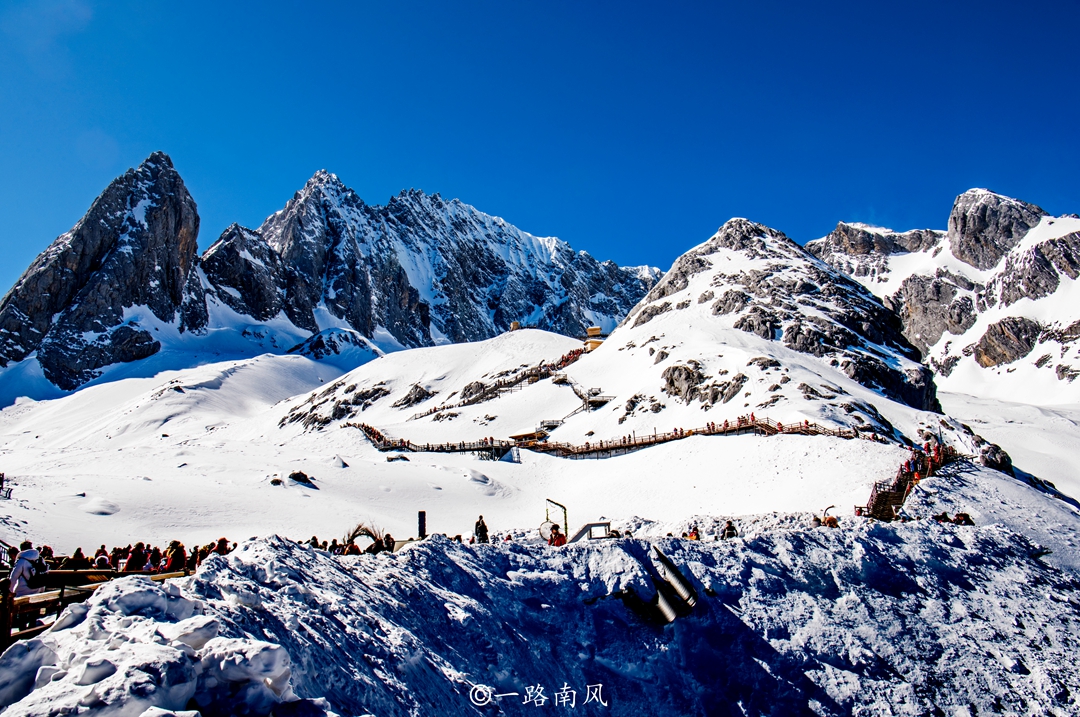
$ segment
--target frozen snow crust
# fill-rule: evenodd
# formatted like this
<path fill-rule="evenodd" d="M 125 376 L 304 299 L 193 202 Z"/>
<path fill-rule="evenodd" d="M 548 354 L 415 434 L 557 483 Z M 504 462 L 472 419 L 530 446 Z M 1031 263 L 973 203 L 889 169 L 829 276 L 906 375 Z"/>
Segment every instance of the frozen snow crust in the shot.
<path fill-rule="evenodd" d="M 802 516 L 771 515 L 742 521 L 745 537 L 720 543 L 657 538 L 600 541 L 559 550 L 521 543 L 467 546 L 437 536 L 392 555 L 335 558 L 276 537 L 248 541 L 228 557 L 213 557 L 192 577 L 162 585 L 128 577 L 103 588 L 84 606 L 72 606 L 43 637 L 13 646 L 0 659 L 5 716 L 78 714 L 143 715 L 152 705 L 167 710 L 198 709 L 202 715 L 284 714 L 409 715 L 535 714 L 534 705 L 521 703 L 528 687 L 542 685 L 549 699 L 566 684 L 578 694 L 574 713 L 624 715 L 808 714 L 888 714 L 971 713 L 1076 714 L 1079 584 L 1075 576 L 1034 559 L 1040 547 L 1000 524 L 964 528 L 925 520 L 899 525 L 847 518 L 839 530 L 805 528 Z M 625 605 L 618 594 L 631 589 L 647 600 L 655 590 L 643 565 L 655 543 L 668 554 L 702 596 L 693 613 L 663 628 L 653 627 Z M 924 482 L 925 499 L 955 490 L 970 497 L 987 488 L 990 473 L 966 468 Z M 475 683 L 519 694 L 485 708 L 474 707 L 467 696 Z M 601 684 L 606 707 L 583 703 L 587 685 Z"/>

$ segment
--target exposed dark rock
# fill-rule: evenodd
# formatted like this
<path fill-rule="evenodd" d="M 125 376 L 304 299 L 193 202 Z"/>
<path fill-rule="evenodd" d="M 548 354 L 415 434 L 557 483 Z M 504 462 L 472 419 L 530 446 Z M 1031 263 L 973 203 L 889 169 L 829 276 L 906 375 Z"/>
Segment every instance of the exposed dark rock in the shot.
<path fill-rule="evenodd" d="M 35 350 L 47 378 L 68 391 L 99 375 L 100 368 L 113 363 L 134 361 L 154 354 L 161 346 L 138 320 L 125 316 L 125 310 L 145 307 L 151 319 L 177 324 L 179 330 L 197 332 L 205 327 L 207 316 L 201 285 L 195 275 L 199 221 L 196 206 L 168 156 L 159 152 L 112 182 L 75 227 L 54 241 L 32 264 L 0 303 L 0 366 L 23 359 Z"/>
<path fill-rule="evenodd" d="M 814 317 L 808 317 L 804 320 L 797 319 L 785 327 L 783 335 L 783 341 L 786 346 L 800 352 L 822 357 L 831 355 L 839 349 L 858 344 L 859 340 L 855 335 L 834 324 L 818 320 Z"/>
<path fill-rule="evenodd" d="M 432 420 L 436 422 L 450 421 L 459 416 L 460 416 L 460 412 L 446 411 L 435 413 Z"/>
<path fill-rule="evenodd" d="M 1077 375 L 1080 375 L 1080 370 L 1074 369 L 1070 365 L 1060 364 L 1055 367 L 1056 374 L 1059 380 L 1066 380 L 1071 383 L 1075 379 Z"/>
<path fill-rule="evenodd" d="M 652 304 L 644 306 L 638 314 L 633 326 L 639 326 L 652 320 L 656 316 L 671 310 L 672 306 L 671 302 L 666 301 L 659 305 Z"/>
<path fill-rule="evenodd" d="M 382 329 L 405 347 L 433 345 L 436 336 L 457 342 L 491 338 L 528 317 L 537 327 L 576 337 L 595 321 L 619 321 L 649 291 L 660 273 L 648 267 L 621 268 L 610 262 L 601 262 L 554 239 L 538 239 L 458 201 L 411 190 L 394 197 L 386 207 L 368 206 L 331 174 L 319 171 L 289 203 L 255 231 L 232 224 L 199 261 L 197 254 L 199 220 L 195 204 L 166 154 L 157 153 L 113 182 L 94 203 L 84 218 L 40 255 L 0 304 L 0 367 L 36 353 L 47 378 L 63 389 L 73 389 L 98 375 L 104 365 L 141 359 L 161 348 L 153 324 L 161 322 L 183 332 L 202 333 L 209 321 L 209 306 L 224 306 L 257 324 L 283 314 L 299 329 L 317 333 L 316 310 L 326 310 L 336 321 L 369 339 Z"/>
<path fill-rule="evenodd" d="M 1072 233 L 1062 237 L 1049 240 L 1038 245 L 1037 250 L 1042 253 L 1059 272 L 1074 280 L 1080 277 L 1080 233 Z"/>
<path fill-rule="evenodd" d="M 782 339 L 788 348 L 822 358 L 858 380 L 892 398 L 922 410 L 937 410 L 936 392 L 929 370 L 918 367 L 919 351 L 904 337 L 902 321 L 864 287 L 817 259 L 779 232 L 743 219 L 734 219 L 726 223 L 715 236 L 676 261 L 677 271 L 661 280 L 646 300 L 672 295 L 689 287 L 689 277 L 713 267 L 723 269 L 728 263 L 725 249 L 755 261 L 753 267 L 733 272 L 718 271 L 709 278 L 712 289 L 718 296 L 711 307 L 714 315 L 736 314 L 733 327 L 768 340 Z M 912 250 L 939 242 L 940 233 L 907 233 L 902 239 Z M 728 387 L 700 386 L 697 393 L 705 402 L 721 400 Z M 637 311 L 643 321 L 648 306 Z M 661 310 L 662 303 L 651 311 Z"/>
<path fill-rule="evenodd" d="M 1028 355 L 1034 347 L 1041 333 L 1041 326 L 1035 321 L 1021 317 L 1008 317 L 989 326 L 987 330 L 974 347 L 974 358 L 984 368 L 1011 363 Z"/>
<path fill-rule="evenodd" d="M 738 312 L 744 309 L 750 301 L 750 296 L 743 292 L 735 289 L 731 289 L 724 293 L 712 306 L 712 313 L 715 315 L 724 315 Z"/>
<path fill-rule="evenodd" d="M 722 392 L 721 398 L 724 403 L 728 403 L 739 394 L 744 384 L 748 381 L 748 377 L 741 373 L 734 376 L 730 381 L 720 385 Z M 710 402 L 716 403 L 715 399 Z"/>
<path fill-rule="evenodd" d="M 823 259 L 829 254 L 839 253 L 851 256 L 858 256 L 928 251 L 940 243 L 942 232 L 931 230 L 914 230 L 903 232 L 893 232 L 882 228 L 844 222 L 839 222 L 836 228 L 823 239 L 808 243 L 806 248 L 814 255 Z"/>
<path fill-rule="evenodd" d="M 688 253 L 679 257 L 668 272 L 663 277 L 649 292 L 643 301 L 649 304 L 683 290 L 689 285 L 689 279 L 696 274 L 709 270 L 712 266 L 710 261 L 700 254 Z"/>
<path fill-rule="evenodd" d="M 852 379 L 863 385 L 876 390 L 883 395 L 906 405 L 940 413 L 941 408 L 936 396 L 936 387 L 933 381 L 933 374 L 929 368 L 920 365 L 901 371 L 893 369 L 879 359 L 854 355 L 840 362 L 840 369 Z"/>
<path fill-rule="evenodd" d="M 863 432 L 872 432 L 887 436 L 895 433 L 894 427 L 878 410 L 875 405 L 862 401 L 854 401 L 841 404 L 841 408 L 847 413 L 853 416 L 859 423 L 859 429 Z"/>
<path fill-rule="evenodd" d="M 212 292 L 217 299 L 237 312 L 260 321 L 266 321 L 278 315 L 284 307 L 288 271 L 277 252 L 272 249 L 258 232 L 233 224 L 221 236 L 203 255 L 202 265 L 212 285 Z"/>
<path fill-rule="evenodd" d="M 454 342 L 481 340 L 508 330 L 512 322 L 538 315 L 536 327 L 572 336 L 583 335 L 595 316 L 622 318 L 651 288 L 657 273 L 641 268 L 625 269 L 573 250 L 561 242 L 552 242 L 549 251 L 536 252 L 537 240 L 496 218 L 484 214 L 460 202 L 413 190 L 400 193 L 383 207 L 366 204 L 332 174 L 319 171 L 282 211 L 270 216 L 258 232 L 289 269 L 285 277 L 285 312 L 295 324 L 314 331 L 314 309 L 321 304 L 334 316 L 369 338 L 380 325 L 406 347 L 433 345 L 432 328 Z M 419 265 L 430 264 L 431 285 L 416 286 L 398 257 L 407 257 Z M 503 256 L 525 256 L 524 262 L 514 263 Z M 430 305 L 420 294 L 433 294 L 437 300 Z"/>
<path fill-rule="evenodd" d="M 661 389 L 669 395 L 680 398 L 686 403 L 691 403 L 697 396 L 699 387 L 705 379 L 704 375 L 697 369 L 686 365 L 676 364 L 665 369 L 661 376 L 664 381 Z"/>
<path fill-rule="evenodd" d="M 429 399 L 434 396 L 438 392 L 431 391 L 418 384 L 414 384 L 410 389 L 407 395 L 390 405 L 395 408 L 401 408 L 410 407 Z"/>
<path fill-rule="evenodd" d="M 903 334 L 924 356 L 930 347 L 937 343 L 946 330 L 954 334 L 960 334 L 973 326 L 977 318 L 977 313 L 971 292 L 983 289 L 960 276 L 939 268 L 936 277 L 914 275 L 905 279 L 897 293 L 885 299 L 885 305 L 899 316 L 903 326 Z"/>
<path fill-rule="evenodd" d="M 929 364 L 936 373 L 941 376 L 948 377 L 960 360 L 959 356 L 952 355 L 940 360 L 933 358 L 929 359 Z"/>
<path fill-rule="evenodd" d="M 944 232 L 929 230 L 915 230 L 899 233 L 876 227 L 840 222 L 834 230 L 824 238 L 807 243 L 806 250 L 826 263 L 852 277 L 864 277 L 884 281 L 889 273 L 888 257 L 897 254 L 930 250 L 941 243 Z"/>
<path fill-rule="evenodd" d="M 376 355 L 369 342 L 357 332 L 345 329 L 328 329 L 314 335 L 297 345 L 289 349 L 286 353 L 302 355 L 317 360 L 339 355 L 350 349 L 360 349 Z"/>
<path fill-rule="evenodd" d="M 487 385 L 480 381 L 475 381 L 466 385 L 461 391 L 460 398 L 464 403 L 485 393 L 488 389 Z"/>
<path fill-rule="evenodd" d="M 948 236 L 953 256 L 976 268 L 983 270 L 995 267 L 1008 250 L 1014 247 L 1032 227 L 1036 226 L 1047 213 L 1037 206 L 980 189 L 972 189 L 956 198 L 948 223 Z"/>
<path fill-rule="evenodd" d="M 664 350 L 660 350 L 656 355 L 656 357 L 654 361 L 654 365 L 659 363 L 665 360 L 669 356 L 668 352 Z M 650 351 L 652 350 L 650 347 Z"/>
<path fill-rule="evenodd" d="M 775 314 L 767 309 L 755 305 L 735 322 L 734 328 L 756 335 L 772 341 L 780 327 Z"/>
<path fill-rule="evenodd" d="M 780 362 L 775 359 L 768 357 L 754 357 L 747 364 L 747 366 L 755 365 L 763 370 L 771 368 L 778 368 L 781 366 Z"/>
<path fill-rule="evenodd" d="M 1002 449 L 999 445 L 991 443 L 983 443 L 980 447 L 980 455 L 979 459 L 981 464 L 992 469 L 998 470 L 1011 476 L 1015 475 L 1011 458 L 1007 452 Z"/>
<path fill-rule="evenodd" d="M 1080 235 L 1074 234 L 1044 242 L 1021 255 L 1009 255 L 1000 273 L 988 287 L 990 294 L 999 298 L 1002 305 L 1007 307 L 1024 298 L 1036 300 L 1054 293 L 1060 284 L 1060 273 L 1074 280 L 1080 273 Z"/>

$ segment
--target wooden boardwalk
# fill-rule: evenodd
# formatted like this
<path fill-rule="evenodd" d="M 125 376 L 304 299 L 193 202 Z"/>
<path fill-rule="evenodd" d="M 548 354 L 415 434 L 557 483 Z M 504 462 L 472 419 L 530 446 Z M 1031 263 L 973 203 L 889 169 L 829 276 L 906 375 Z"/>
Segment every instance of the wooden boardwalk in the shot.
<path fill-rule="evenodd" d="M 897 474 L 892 481 L 883 481 L 875 483 L 866 506 L 855 506 L 855 514 L 871 517 L 887 522 L 894 520 L 913 488 L 924 478 L 931 476 L 943 466 L 965 458 L 949 445 L 937 450 L 926 452 L 917 452 L 899 468 Z"/>
<path fill-rule="evenodd" d="M 783 424 L 768 418 L 757 418 L 752 415 L 721 423 L 710 423 L 695 429 L 675 429 L 669 432 L 640 435 L 632 434 L 613 439 L 605 439 L 576 444 L 543 440 L 504 440 L 491 437 L 466 442 L 424 443 L 388 436 L 375 427 L 360 423 L 347 423 L 343 425 L 360 429 L 379 451 L 451 453 L 475 453 L 493 460 L 500 459 L 514 447 L 571 459 L 593 458 L 597 459 L 621 455 L 652 446 L 696 436 L 740 435 L 750 433 L 764 436 L 787 435 L 823 435 L 849 439 L 863 438 L 869 440 L 874 438 L 873 434 L 862 433 L 853 429 L 831 428 L 808 422 Z"/>

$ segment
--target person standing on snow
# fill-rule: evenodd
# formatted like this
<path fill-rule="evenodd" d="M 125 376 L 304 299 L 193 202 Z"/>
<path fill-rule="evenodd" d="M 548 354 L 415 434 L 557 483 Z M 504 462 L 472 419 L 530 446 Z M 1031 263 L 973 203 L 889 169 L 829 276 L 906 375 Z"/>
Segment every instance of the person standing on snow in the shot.
<path fill-rule="evenodd" d="M 725 525 L 721 533 L 721 538 L 725 540 L 738 537 L 738 532 L 731 520 L 727 520 Z"/>
<path fill-rule="evenodd" d="M 559 526 L 556 524 L 551 527 L 551 535 L 549 539 L 548 544 L 553 547 L 560 547 L 566 545 L 567 539 L 565 535 L 561 533 Z"/>
<path fill-rule="evenodd" d="M 474 535 L 478 543 L 489 543 L 489 534 L 487 526 L 482 515 L 480 515 L 474 526 Z"/>

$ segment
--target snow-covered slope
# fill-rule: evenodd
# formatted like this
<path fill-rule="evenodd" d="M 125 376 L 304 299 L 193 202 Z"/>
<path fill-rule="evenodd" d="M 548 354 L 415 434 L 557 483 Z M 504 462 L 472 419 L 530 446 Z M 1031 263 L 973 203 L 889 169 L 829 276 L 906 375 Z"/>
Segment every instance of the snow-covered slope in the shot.
<path fill-rule="evenodd" d="M 905 336 L 919 349 L 937 375 L 936 383 L 943 390 L 1005 400 L 1020 398 L 1043 405 L 1080 402 L 1080 384 L 1073 383 L 1080 370 L 1080 330 L 1076 279 L 1080 274 L 1080 220 L 1074 216 L 1050 217 L 1039 207 L 977 188 L 958 197 L 950 216 L 948 233 L 925 230 L 898 234 L 880 228 L 842 224 L 829 236 L 807 244 L 808 250 L 861 282 L 902 318 Z"/>
<path fill-rule="evenodd" d="M 1073 714 L 1080 708 L 1076 695 L 1080 580 L 1031 557 L 1045 550 L 1008 526 L 1010 517 L 1060 511 L 1050 498 L 1018 483 L 1001 494 L 1005 479 L 991 471 L 949 471 L 924 482 L 911 507 L 919 513 L 964 507 L 981 521 L 980 527 L 943 526 L 929 520 L 890 525 L 850 518 L 839 530 L 805 528 L 795 516 L 770 516 L 742 523 L 745 537 L 722 542 L 638 538 L 599 541 L 560 550 L 520 543 L 467 546 L 436 537 L 392 555 L 334 558 L 275 537 L 245 543 L 229 557 L 212 557 L 195 576 L 162 587 L 134 577 L 104 587 L 84 606 L 73 606 L 44 636 L 12 648 L 0 660 L 6 715 L 57 716 L 88 702 L 108 702 L 117 713 L 138 715 L 153 705 L 170 711 L 196 705 L 202 714 L 425 715 L 536 714 L 538 687 L 544 699 L 538 707 L 596 714 L 674 716 L 740 714 Z M 653 544 L 665 551 L 699 596 L 690 614 L 660 630 L 631 606 L 655 594 Z M 999 498 L 1008 498 L 1009 513 L 999 520 L 988 519 Z M 1075 512 L 1066 518 L 1075 532 Z"/>
<path fill-rule="evenodd" d="M 187 544 L 260 535 L 229 556 L 210 558 L 196 576 L 162 587 L 137 579 L 118 580 L 60 618 L 55 629 L 0 656 L 0 701 L 10 715 L 55 715 L 106 704 L 118 715 L 198 707 L 203 716 L 243 714 L 439 715 L 490 714 L 468 698 L 498 694 L 503 714 L 536 714 L 523 697 L 540 685 L 552 710 L 558 690 L 576 691 L 576 711 L 623 715 L 927 713 L 936 710 L 1065 714 L 1076 711 L 1080 547 L 1077 505 L 1031 482 L 963 462 L 919 484 L 904 509 L 916 522 L 884 525 L 849 515 L 909 454 L 900 445 L 818 436 L 696 436 L 614 458 L 576 461 L 522 451 L 521 463 L 481 461 L 470 455 L 414 453 L 389 463 L 350 422 L 364 422 L 417 442 L 504 437 L 576 410 L 591 387 L 616 396 L 606 407 L 569 416 L 554 438 L 585 441 L 721 421 L 755 410 L 783 421 L 816 420 L 917 439 L 936 431 L 968 453 L 975 448 L 955 421 L 884 396 L 909 397 L 918 373 L 895 326 L 862 327 L 851 316 L 877 316 L 880 304 L 773 231 L 737 219 L 683 258 L 606 344 L 564 367 L 568 385 L 544 379 L 480 403 L 423 413 L 533 366 L 573 356 L 581 342 L 550 332 L 523 329 L 484 340 L 380 355 L 348 373 L 304 355 L 320 351 L 318 341 L 291 355 L 273 355 L 103 383 L 52 401 L 23 401 L 0 412 L 0 455 L 14 498 L 0 503 L 0 536 L 9 543 L 27 537 L 59 548 L 180 539 Z M 390 555 L 333 558 L 275 537 L 339 537 L 361 520 L 402 538 L 415 535 L 417 510 L 426 510 L 429 532 L 467 535 L 478 513 L 514 542 L 470 547 L 436 537 Z M 656 592 L 653 544 L 667 552 L 699 593 L 697 608 L 661 629 L 632 606 Z M 597 518 L 636 535 L 554 550 L 536 542 L 549 497 L 568 506 L 571 529 Z M 807 528 L 808 518 L 833 504 L 842 517 L 839 530 Z M 941 510 L 969 512 L 979 527 L 944 526 L 927 519 Z M 713 540 L 729 517 L 740 526 L 740 540 Z M 672 540 L 693 522 L 703 528 L 704 542 Z M 605 708 L 585 701 L 589 686 L 602 685 Z M 881 367 L 873 382 L 843 361 Z M 323 341 L 350 344 L 352 333 L 330 330 Z M 295 469 L 314 477 L 313 485 L 287 479 Z"/>
<path fill-rule="evenodd" d="M 914 360 L 915 351 L 901 336 L 899 323 L 872 295 L 774 230 L 737 218 L 726 223 L 712 238 L 683 256 L 603 345 L 566 372 L 583 385 L 599 387 L 616 400 L 589 421 L 603 428 L 598 433 L 662 430 L 673 426 L 694 427 L 754 413 L 785 422 L 812 422 L 857 427 L 891 436 L 890 424 L 917 441 L 920 420 L 936 425 L 937 419 L 925 411 L 937 407 L 929 372 Z"/>
<path fill-rule="evenodd" d="M 568 505 L 573 524 L 606 517 L 642 515 L 652 520 L 680 521 L 693 514 L 734 515 L 773 511 L 820 511 L 825 505 L 864 505 L 874 481 L 890 478 L 906 454 L 900 447 L 819 437 L 695 437 L 605 461 L 570 461 L 523 451 L 520 463 L 479 461 L 471 455 L 413 454 L 408 462 L 388 463 L 349 422 L 366 422 L 388 433 L 420 442 L 467 441 L 531 431 L 542 418 L 567 414 L 582 404 L 571 388 L 540 381 L 492 400 L 411 420 L 412 416 L 444 400 L 456 400 L 465 386 L 529 365 L 555 360 L 579 344 L 556 334 L 525 329 L 486 341 L 396 352 L 373 361 L 341 377 L 334 367 L 299 356 L 269 356 L 94 386 L 54 401 L 24 402 L 0 412 L 0 459 L 14 488 L 13 500 L 0 503 L 0 536 L 9 543 L 23 535 L 62 546 L 104 541 L 129 542 L 133 534 L 161 542 L 181 535 L 186 542 L 280 532 L 293 536 L 339 535 L 364 518 L 402 537 L 415 533 L 416 510 L 427 510 L 431 530 L 466 534 L 478 514 L 485 514 L 494 529 L 536 527 L 542 520 L 547 497 Z M 555 434 L 583 438 L 593 424 L 597 438 L 622 435 L 613 411 L 577 415 Z M 270 484 L 297 469 L 315 477 L 315 488 L 298 483 Z M 417 386 L 436 395 L 408 406 Z M 349 412 L 327 422 L 306 418 L 333 416 L 340 401 Z M 699 409 L 688 416 L 700 423 Z M 655 490 L 661 476 L 666 490 Z"/>

